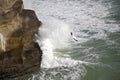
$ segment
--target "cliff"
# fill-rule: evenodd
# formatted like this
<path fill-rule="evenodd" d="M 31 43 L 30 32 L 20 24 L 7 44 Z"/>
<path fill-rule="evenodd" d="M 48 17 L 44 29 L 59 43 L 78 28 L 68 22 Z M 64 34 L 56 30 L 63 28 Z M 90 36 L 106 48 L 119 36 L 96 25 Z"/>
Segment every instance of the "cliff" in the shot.
<path fill-rule="evenodd" d="M 38 29 L 41 24 L 41 23 L 37 18 L 35 12 L 31 10 L 27 10 L 23 9 L 23 1 L 21 0 L 0 0 L 0 79 L 7 77 L 13 77 L 21 75 L 27 73 L 31 72 L 39 68 L 41 59 L 41 56 L 42 52 L 37 43 L 35 43 L 34 38 L 35 33 L 37 33 Z"/>

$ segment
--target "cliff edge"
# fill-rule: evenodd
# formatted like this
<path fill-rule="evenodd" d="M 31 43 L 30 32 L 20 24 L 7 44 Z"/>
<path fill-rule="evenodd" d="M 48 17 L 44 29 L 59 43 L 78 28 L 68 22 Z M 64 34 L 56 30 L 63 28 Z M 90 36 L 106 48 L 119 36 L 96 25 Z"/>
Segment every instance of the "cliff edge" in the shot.
<path fill-rule="evenodd" d="M 35 12 L 31 10 L 27 10 L 23 9 L 23 1 L 21 0 L 0 0 L 0 79 L 7 77 L 13 77 L 17 76 L 34 71 L 35 70 L 39 69 L 41 58 L 41 56 L 42 52 L 37 43 L 36 44 L 34 40 L 34 36 L 38 31 L 39 26 L 40 28 L 41 23 L 37 18 Z"/>

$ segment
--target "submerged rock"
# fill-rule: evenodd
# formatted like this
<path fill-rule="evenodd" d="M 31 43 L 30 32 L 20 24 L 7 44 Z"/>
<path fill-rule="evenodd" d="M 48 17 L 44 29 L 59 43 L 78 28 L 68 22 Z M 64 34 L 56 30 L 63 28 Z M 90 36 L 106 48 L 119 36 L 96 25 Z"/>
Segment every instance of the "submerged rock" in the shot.
<path fill-rule="evenodd" d="M 37 43 L 35 43 L 34 38 L 35 33 L 37 33 L 38 29 L 41 24 L 41 23 L 37 18 L 35 12 L 31 10 L 27 10 L 23 9 L 23 1 L 21 0 L 0 0 L 0 79 L 7 77 L 13 77 L 17 76 L 34 71 L 35 70 L 39 69 L 40 62 L 41 60 L 41 56 L 42 52 Z"/>

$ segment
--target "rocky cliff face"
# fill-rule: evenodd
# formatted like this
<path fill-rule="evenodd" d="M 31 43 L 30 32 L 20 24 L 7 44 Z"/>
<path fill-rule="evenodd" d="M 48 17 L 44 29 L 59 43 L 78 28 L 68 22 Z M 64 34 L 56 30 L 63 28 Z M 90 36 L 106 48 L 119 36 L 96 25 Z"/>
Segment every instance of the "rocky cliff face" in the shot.
<path fill-rule="evenodd" d="M 34 11 L 30 10 L 27 10 L 23 9 L 23 4 L 22 0 L 0 0 L 0 79 L 6 77 L 12 77 L 16 76 L 33 71 L 38 68 L 39 68 L 41 56 L 42 51 L 40 49 L 37 43 L 35 43 L 34 38 L 34 34 L 37 33 L 38 29 L 41 24 L 40 20 L 39 22 Z"/>

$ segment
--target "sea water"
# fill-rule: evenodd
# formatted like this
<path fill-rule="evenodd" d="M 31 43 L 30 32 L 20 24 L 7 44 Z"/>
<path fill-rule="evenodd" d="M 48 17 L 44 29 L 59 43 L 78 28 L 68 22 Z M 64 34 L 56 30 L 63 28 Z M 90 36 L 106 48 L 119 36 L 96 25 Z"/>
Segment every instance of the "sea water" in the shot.
<path fill-rule="evenodd" d="M 4 37 L 1 32 L 0 35 L 0 45 L 2 50 L 5 51 L 6 42 L 5 42 Z"/>
<path fill-rule="evenodd" d="M 40 21 L 42 21 L 42 25 L 39 29 L 39 33 L 35 35 L 36 39 L 43 52 L 41 67 L 41 70 L 35 73 L 28 76 L 24 76 L 20 78 L 15 79 L 18 80 L 120 80 L 120 23 L 119 25 L 120 17 L 120 1 L 116 0 L 32 0 L 28 2 L 29 1 L 25 0 L 24 1 L 25 8 L 27 8 L 35 10 Z M 72 33 L 74 35 L 71 35 L 71 31 Z"/>

